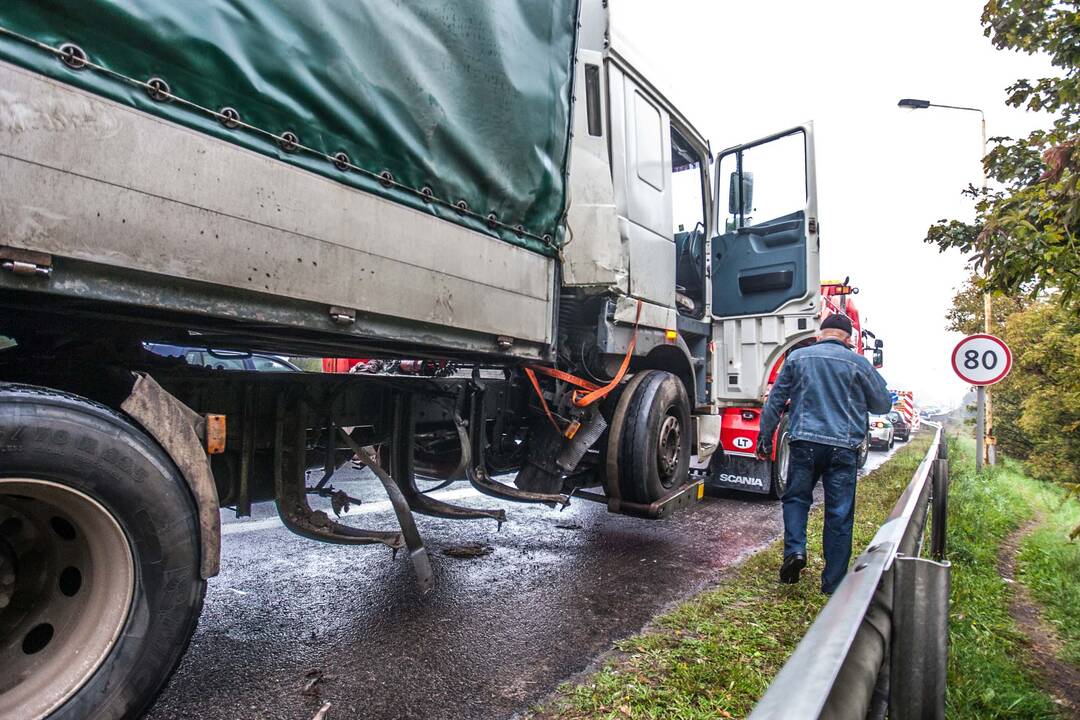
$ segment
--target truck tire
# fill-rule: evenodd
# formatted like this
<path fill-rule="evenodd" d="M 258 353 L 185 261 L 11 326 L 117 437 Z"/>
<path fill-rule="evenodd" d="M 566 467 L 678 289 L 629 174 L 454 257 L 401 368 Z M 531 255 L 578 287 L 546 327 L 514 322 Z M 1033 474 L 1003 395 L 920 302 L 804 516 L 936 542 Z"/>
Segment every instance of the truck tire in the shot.
<path fill-rule="evenodd" d="M 771 462 L 771 480 L 769 493 L 771 497 L 778 500 L 782 499 L 787 486 L 787 481 L 790 458 L 790 438 L 788 416 L 785 412 L 779 423 L 776 433 L 775 459 Z"/>
<path fill-rule="evenodd" d="M 645 370 L 635 375 L 622 393 L 614 411 L 609 441 L 607 471 L 617 482 L 622 497 L 633 502 L 648 504 L 661 498 L 685 483 L 688 478 L 692 429 L 689 402 L 684 386 L 675 374 L 659 370 Z"/>
<path fill-rule="evenodd" d="M 0 575 L 0 718 L 70 720 L 138 717 L 155 698 L 184 653 L 201 612 L 206 584 L 199 574 L 200 546 L 195 502 L 181 475 L 161 448 L 119 413 L 80 397 L 34 386 L 0 384 Z"/>

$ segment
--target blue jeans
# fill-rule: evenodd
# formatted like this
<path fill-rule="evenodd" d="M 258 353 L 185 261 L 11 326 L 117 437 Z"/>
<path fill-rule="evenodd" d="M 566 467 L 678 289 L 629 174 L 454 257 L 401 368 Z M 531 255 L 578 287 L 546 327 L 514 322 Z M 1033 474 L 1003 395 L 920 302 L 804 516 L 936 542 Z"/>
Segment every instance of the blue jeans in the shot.
<path fill-rule="evenodd" d="M 823 548 L 825 563 L 821 586 L 823 592 L 832 593 L 846 574 L 851 553 L 856 481 L 857 450 L 807 441 L 792 441 L 790 445 L 790 458 L 786 490 L 783 496 L 784 542 L 784 557 L 794 553 L 806 554 L 806 532 L 808 513 L 813 501 L 813 490 L 820 478 L 824 487 L 825 505 Z"/>

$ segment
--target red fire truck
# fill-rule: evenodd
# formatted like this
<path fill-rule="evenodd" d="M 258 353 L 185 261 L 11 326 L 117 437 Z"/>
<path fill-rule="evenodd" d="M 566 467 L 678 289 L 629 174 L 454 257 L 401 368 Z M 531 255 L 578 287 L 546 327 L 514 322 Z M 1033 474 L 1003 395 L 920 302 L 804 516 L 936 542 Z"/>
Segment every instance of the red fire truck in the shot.
<path fill-rule="evenodd" d="M 721 445 L 708 464 L 694 470 L 704 476 L 706 488 L 711 492 L 731 489 L 770 495 L 779 500 L 786 485 L 789 444 L 786 415 L 782 416 L 774 435 L 773 456 L 766 461 L 755 458 L 763 403 L 768 394 L 767 390 L 760 404 L 729 407 L 723 412 L 721 424 Z M 825 282 L 821 284 L 822 303 L 821 320 L 832 314 L 844 314 L 851 319 L 853 327 L 852 350 L 860 354 L 872 353 L 873 366 L 880 368 L 883 363 L 883 342 L 863 326 L 854 298 L 858 291 L 846 279 L 842 282 Z M 770 390 L 782 367 L 784 358 L 780 358 L 771 370 L 767 386 Z M 859 466 L 865 464 L 868 444 L 860 445 Z"/>

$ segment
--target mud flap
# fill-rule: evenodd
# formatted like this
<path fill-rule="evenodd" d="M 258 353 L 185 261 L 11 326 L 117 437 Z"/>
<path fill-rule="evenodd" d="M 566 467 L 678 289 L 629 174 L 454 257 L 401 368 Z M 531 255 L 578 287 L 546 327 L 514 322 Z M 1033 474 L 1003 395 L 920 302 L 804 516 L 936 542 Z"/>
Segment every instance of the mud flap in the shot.
<path fill-rule="evenodd" d="M 121 405 L 121 410 L 129 416 L 161 446 L 173 461 L 189 486 L 197 505 L 201 544 L 200 575 L 204 579 L 218 575 L 220 563 L 220 519 L 218 498 L 209 460 L 200 437 L 204 430 L 204 419 L 166 391 L 149 375 L 135 372 L 136 380 L 130 394 Z"/>
<path fill-rule="evenodd" d="M 772 481 L 772 462 L 759 460 L 751 456 L 736 455 L 718 450 L 713 456 L 705 482 L 708 490 L 736 490 L 747 492 L 765 494 L 769 493 Z"/>

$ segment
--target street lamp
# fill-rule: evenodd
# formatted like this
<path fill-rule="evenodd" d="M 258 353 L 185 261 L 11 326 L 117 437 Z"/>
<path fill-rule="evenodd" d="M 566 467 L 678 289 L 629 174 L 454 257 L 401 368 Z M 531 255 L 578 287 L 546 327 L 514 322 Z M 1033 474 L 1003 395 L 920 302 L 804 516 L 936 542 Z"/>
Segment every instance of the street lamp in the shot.
<path fill-rule="evenodd" d="M 996 461 L 993 437 L 992 420 L 992 406 L 989 388 L 979 386 L 978 391 L 980 401 L 985 400 L 985 416 L 983 416 L 983 408 L 979 408 L 979 419 L 985 418 L 985 440 L 982 432 L 977 431 L 977 442 L 985 447 L 977 450 L 977 470 L 981 470 L 981 465 L 984 460 L 990 465 L 994 465 Z M 982 159 L 987 155 L 987 142 L 985 113 L 979 108 L 932 103 L 928 100 L 905 98 L 898 101 L 898 107 L 910 110 L 937 108 L 976 112 L 980 113 L 981 123 Z M 984 296 L 984 327 L 987 334 L 991 334 L 992 324 L 992 309 L 991 296 L 988 291 Z M 985 193 L 988 180 L 984 164 L 982 189 Z"/>
<path fill-rule="evenodd" d="M 898 106 L 907 109 L 924 109 L 930 107 L 931 103 L 925 100 L 911 99 L 904 98 L 898 102 Z"/>

